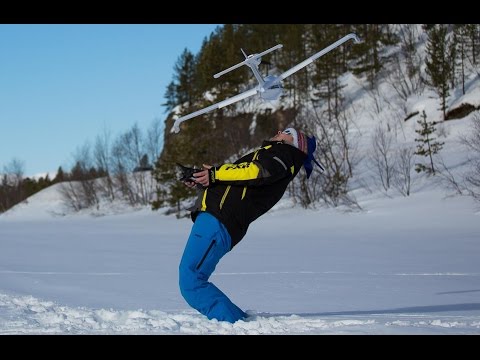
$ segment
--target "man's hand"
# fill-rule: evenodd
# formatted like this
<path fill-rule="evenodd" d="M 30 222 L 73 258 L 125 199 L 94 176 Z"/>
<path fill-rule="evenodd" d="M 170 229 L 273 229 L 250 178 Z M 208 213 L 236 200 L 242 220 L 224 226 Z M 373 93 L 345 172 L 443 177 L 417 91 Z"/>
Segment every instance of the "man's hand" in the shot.
<path fill-rule="evenodd" d="M 183 181 L 183 182 L 185 185 L 186 186 L 190 188 L 192 188 L 196 186 L 197 185 L 195 181 Z"/>
<path fill-rule="evenodd" d="M 215 169 L 211 165 L 203 164 L 203 168 L 205 169 L 192 175 L 195 177 L 195 182 L 200 184 L 205 187 L 208 187 L 212 181 L 210 180 L 211 176 L 213 181 L 214 179 L 214 173 Z"/>

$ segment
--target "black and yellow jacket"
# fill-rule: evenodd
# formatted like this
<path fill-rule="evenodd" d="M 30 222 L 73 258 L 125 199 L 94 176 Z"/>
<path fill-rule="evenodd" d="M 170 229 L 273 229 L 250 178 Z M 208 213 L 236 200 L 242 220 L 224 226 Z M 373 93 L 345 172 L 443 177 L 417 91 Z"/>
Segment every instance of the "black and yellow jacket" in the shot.
<path fill-rule="evenodd" d="M 225 164 L 215 167 L 209 187 L 200 192 L 191 214 L 193 222 L 200 211 L 207 211 L 220 220 L 226 227 L 232 239 L 232 249 L 244 237 L 247 231 L 249 224 L 272 208 L 282 197 L 289 183 L 298 173 L 306 157 L 305 153 L 293 146 L 282 142 L 264 141 L 261 148 L 240 158 L 233 164 Z"/>

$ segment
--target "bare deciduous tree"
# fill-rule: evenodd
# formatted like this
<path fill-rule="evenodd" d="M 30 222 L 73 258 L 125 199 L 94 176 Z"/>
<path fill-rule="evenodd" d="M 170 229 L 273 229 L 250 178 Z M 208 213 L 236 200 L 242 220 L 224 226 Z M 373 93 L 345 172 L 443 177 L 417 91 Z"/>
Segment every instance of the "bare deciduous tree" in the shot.
<path fill-rule="evenodd" d="M 355 207 L 359 208 L 359 205 L 349 193 L 348 183 L 353 175 L 353 170 L 358 160 L 354 155 L 355 153 L 356 143 L 349 131 L 353 118 L 353 114 L 347 113 L 342 109 L 338 111 L 339 116 L 329 121 L 326 120 L 320 116 L 318 108 L 313 107 L 313 113 L 306 112 L 305 120 L 300 122 L 307 124 L 309 129 L 317 137 L 317 143 L 316 158 L 325 168 L 325 172 L 322 173 L 315 167 L 310 179 L 306 180 L 306 175 L 298 176 L 296 180 L 296 187 L 297 191 L 294 195 L 304 207 L 309 206 L 319 200 L 329 206 L 336 206 L 344 205 L 352 208 Z"/>
<path fill-rule="evenodd" d="M 420 55 L 416 49 L 417 44 L 420 39 L 418 31 L 418 24 L 398 24 L 398 33 L 400 40 L 400 51 L 393 60 L 393 64 L 387 76 L 387 82 L 395 91 L 400 98 L 405 102 L 413 94 L 419 94 L 423 92 L 425 86 L 422 80 L 420 69 L 423 62 Z"/>
<path fill-rule="evenodd" d="M 437 181 L 442 185 L 453 191 L 458 195 L 462 195 L 464 190 L 464 186 L 462 185 L 454 174 L 446 164 L 444 160 L 441 156 L 437 156 L 437 176 L 438 174 Z"/>
<path fill-rule="evenodd" d="M 145 143 L 146 153 L 149 157 L 150 161 L 155 162 L 161 153 L 163 141 L 163 126 L 164 128 L 163 121 L 159 118 L 155 118 L 151 123 L 147 131 Z"/>
<path fill-rule="evenodd" d="M 131 129 L 118 136 L 114 142 L 112 151 L 114 178 L 123 195 L 131 205 L 145 205 L 149 204 L 154 186 L 150 171 L 140 171 L 142 160 L 147 152 L 144 138 L 140 129 L 136 123 Z"/>
<path fill-rule="evenodd" d="M 379 126 L 375 129 L 372 140 L 373 151 L 370 157 L 370 159 L 373 165 L 373 169 L 385 191 L 388 191 L 391 185 L 395 164 L 394 154 L 392 148 L 393 142 L 393 138 L 391 134 L 387 132 L 383 126 Z"/>
<path fill-rule="evenodd" d="M 74 211 L 79 211 L 89 206 L 83 201 L 82 191 L 82 187 L 79 181 L 69 181 L 65 182 L 61 182 L 59 190 L 63 200 L 63 202 L 66 206 Z"/>
<path fill-rule="evenodd" d="M 16 158 L 14 158 L 6 165 L 5 165 L 3 170 L 5 174 L 8 174 L 9 178 L 9 179 L 13 184 L 17 185 L 22 181 L 24 174 L 25 170 L 25 166 L 24 162 Z"/>
<path fill-rule="evenodd" d="M 116 186 L 119 190 L 123 197 L 131 204 L 135 204 L 135 198 L 128 179 L 128 165 L 126 164 L 126 160 L 124 140 L 124 136 L 120 135 L 115 140 L 112 147 L 112 152 L 113 176 Z"/>
<path fill-rule="evenodd" d="M 467 190 L 469 194 L 470 195 L 478 201 L 480 201 L 480 162 L 476 162 L 471 165 L 473 166 L 472 167 L 470 173 L 466 175 L 465 179 L 467 183 Z"/>
<path fill-rule="evenodd" d="M 415 150 L 410 147 L 406 146 L 399 149 L 395 152 L 395 157 L 396 157 L 394 174 L 393 181 L 393 186 L 404 196 L 409 196 L 411 191 L 412 179 L 411 173 L 414 167 L 414 160 Z"/>
<path fill-rule="evenodd" d="M 464 176 L 467 192 L 478 201 L 480 201 L 480 113 L 477 112 L 473 117 L 472 122 L 472 126 L 468 134 L 461 137 L 461 141 L 465 147 L 469 150 L 468 153 L 469 154 L 468 161 L 470 164 L 470 169 Z"/>
<path fill-rule="evenodd" d="M 96 137 L 93 153 L 94 151 L 94 159 L 97 169 L 105 173 L 105 176 L 101 177 L 98 181 L 98 185 L 101 192 L 106 199 L 115 200 L 115 191 L 114 184 L 113 180 L 111 176 L 112 172 L 111 140 L 111 132 L 106 128 L 104 128 L 103 132 Z"/>
<path fill-rule="evenodd" d="M 60 190 L 66 204 L 69 207 L 76 211 L 86 208 L 98 206 L 100 202 L 99 194 L 95 180 L 99 175 L 93 164 L 91 154 L 91 146 L 87 141 L 85 144 L 77 149 L 73 157 L 75 166 L 74 164 L 70 174 L 70 181 L 62 183 Z"/>

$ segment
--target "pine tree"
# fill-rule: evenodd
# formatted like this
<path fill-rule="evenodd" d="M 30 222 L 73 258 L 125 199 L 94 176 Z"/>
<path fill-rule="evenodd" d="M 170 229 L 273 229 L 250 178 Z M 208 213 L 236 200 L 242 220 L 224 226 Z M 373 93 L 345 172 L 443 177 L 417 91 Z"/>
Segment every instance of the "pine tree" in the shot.
<path fill-rule="evenodd" d="M 465 24 L 456 24 L 454 27 L 454 46 L 457 47 L 456 52 L 456 57 L 454 60 L 453 73 L 458 67 L 459 69 L 461 82 L 462 84 L 462 91 L 465 95 L 465 67 L 468 43 L 469 40 L 467 30 Z M 460 60 L 457 63 L 457 58 Z"/>
<path fill-rule="evenodd" d="M 447 26 L 443 24 L 437 24 L 428 31 L 428 40 L 426 48 L 427 54 L 425 61 L 426 61 L 426 72 L 428 76 L 427 84 L 433 88 L 436 91 L 440 98 L 441 104 L 441 109 L 443 113 L 444 121 L 446 118 L 446 102 L 449 95 L 449 82 L 451 78 L 452 65 L 450 53 L 449 54 L 450 44 L 447 34 Z"/>
<path fill-rule="evenodd" d="M 203 41 L 201 49 L 197 57 L 197 68 L 195 81 L 196 81 L 200 94 L 203 94 L 206 90 L 212 92 L 212 88 L 216 88 L 219 84 L 213 77 L 213 75 L 221 70 L 220 59 L 219 60 L 220 52 L 220 44 L 219 35 L 215 33 L 211 34 L 209 39 L 205 38 Z M 202 97 L 197 100 L 202 102 Z"/>
<path fill-rule="evenodd" d="M 168 205 L 173 206 L 186 199 L 193 196 L 194 192 L 183 184 L 177 180 L 176 167 L 176 162 L 187 166 L 191 166 L 203 160 L 207 162 L 212 160 L 206 159 L 199 159 L 199 153 L 201 153 L 203 147 L 209 147 L 210 135 L 208 131 L 200 131 L 208 127 L 209 123 L 191 121 L 182 124 L 181 136 L 166 136 L 163 150 L 158 159 L 156 159 L 152 173 L 157 185 L 156 192 L 156 200 L 152 202 L 152 208 L 155 210 L 163 206 Z M 170 115 L 166 121 L 165 128 L 170 129 L 173 124 L 173 119 Z"/>
<path fill-rule="evenodd" d="M 453 73 L 459 73 L 462 86 L 463 95 L 465 92 L 465 79 L 467 68 L 470 65 L 476 66 L 476 58 L 479 46 L 478 42 L 480 41 L 480 32 L 479 34 L 480 26 L 477 24 L 455 24 L 453 33 L 454 39 L 452 46 L 455 47 L 455 61 L 453 64 Z"/>
<path fill-rule="evenodd" d="M 279 40 L 283 44 L 282 57 L 276 64 L 282 72 L 290 68 L 311 55 L 307 50 L 306 39 L 307 26 L 304 24 L 285 24 Z M 305 95 L 307 91 L 309 79 L 308 75 L 311 70 L 310 68 L 304 68 L 288 79 L 284 83 L 285 88 L 289 91 L 289 97 L 293 98 L 293 103 L 295 108 L 302 104 L 303 100 L 307 97 Z M 273 46 L 271 45 L 265 48 Z"/>
<path fill-rule="evenodd" d="M 315 67 L 316 71 L 312 78 L 315 88 L 318 89 L 315 94 L 318 98 L 316 102 L 320 102 L 320 107 L 324 102 L 326 105 L 326 118 L 330 121 L 338 117 L 343 103 L 343 97 L 342 90 L 344 86 L 339 82 L 339 77 L 344 71 L 342 51 L 333 51 L 321 59 L 321 61 L 315 62 Z M 320 26 L 314 26 L 312 33 L 312 40 L 321 48 L 326 47 L 341 37 L 341 28 L 334 24 L 327 24 Z"/>
<path fill-rule="evenodd" d="M 145 169 L 150 167 L 148 156 L 147 154 L 144 154 L 140 160 L 139 165 L 139 166 L 141 169 Z"/>
<path fill-rule="evenodd" d="M 421 144 L 418 144 L 416 149 L 415 154 L 421 156 L 428 157 L 430 161 L 430 166 L 420 163 L 415 163 L 415 171 L 419 173 L 420 172 L 425 171 L 426 173 L 435 175 L 435 169 L 433 159 L 433 155 L 438 153 L 442 149 L 444 142 L 434 141 L 437 139 L 431 136 L 436 130 L 435 126 L 438 122 L 427 122 L 427 114 L 423 110 L 421 117 L 417 122 L 421 128 L 414 131 L 421 137 L 414 139 Z"/>
<path fill-rule="evenodd" d="M 27 177 L 28 178 L 23 179 L 22 184 L 25 194 L 27 198 L 41 190 L 41 188 L 40 183 L 43 178 L 41 177 L 38 181 L 38 183 L 35 179 L 31 179 Z"/>
<path fill-rule="evenodd" d="M 152 209 L 156 210 L 165 205 L 176 206 L 178 214 L 180 211 L 180 203 L 184 200 L 190 198 L 194 195 L 194 191 L 186 186 L 178 180 L 175 163 L 172 161 L 165 160 L 160 157 L 155 164 L 152 174 L 158 185 L 156 191 L 156 200 L 152 202 Z M 175 158 L 180 162 L 181 156 Z M 184 162 L 182 163 L 190 165 L 190 162 Z"/>
<path fill-rule="evenodd" d="M 65 174 L 61 166 L 60 166 L 57 171 L 57 173 L 54 179 L 53 180 L 54 183 L 62 182 L 65 181 Z"/>
<path fill-rule="evenodd" d="M 86 176 L 86 171 L 84 165 L 81 161 L 77 161 L 73 167 L 70 172 L 70 176 L 69 177 L 70 181 L 80 181 L 85 180 Z"/>
<path fill-rule="evenodd" d="M 238 25 L 230 24 L 225 24 L 223 28 L 221 44 L 225 67 L 236 64 L 244 60 L 244 58 L 239 48 L 243 48 L 247 45 L 240 40 L 241 37 L 238 31 Z M 243 83 L 243 86 L 251 73 L 245 68 L 242 69 L 235 71 L 225 75 L 222 79 L 226 92 L 225 95 L 229 97 L 236 94 L 242 90 L 241 87 Z M 213 74 L 209 75 L 213 77 Z"/>
<path fill-rule="evenodd" d="M 186 47 L 183 52 L 178 59 L 174 67 L 174 77 L 176 94 L 176 103 L 182 105 L 186 103 L 187 104 L 187 108 L 191 106 L 194 100 L 196 87 L 195 86 L 195 81 L 196 62 L 194 56 Z"/>
<path fill-rule="evenodd" d="M 167 87 L 166 91 L 164 95 L 166 102 L 161 105 L 165 107 L 165 112 L 169 112 L 173 110 L 174 107 L 178 105 L 177 86 L 174 81 L 171 81 Z"/>
<path fill-rule="evenodd" d="M 457 81 L 456 70 L 456 62 L 458 54 L 457 48 L 458 40 L 458 34 L 454 31 L 452 31 L 451 39 L 448 43 L 448 50 L 447 48 L 448 54 L 447 61 L 448 61 L 450 69 L 450 87 L 451 89 L 455 89 Z"/>
<path fill-rule="evenodd" d="M 377 76 L 384 65 L 389 59 L 389 55 L 386 55 L 382 50 L 385 46 L 394 45 L 398 42 L 397 38 L 392 32 L 389 24 L 363 24 L 361 25 L 355 25 L 353 29 L 362 40 L 362 42 L 352 47 L 351 54 L 352 59 L 355 60 L 356 65 L 352 69 L 355 74 L 366 74 L 368 80 L 372 89 L 373 89 L 377 81 Z"/>
<path fill-rule="evenodd" d="M 472 58 L 472 65 L 475 66 L 477 65 L 478 56 L 480 51 L 480 24 L 467 24 L 465 25 L 466 29 L 466 32 L 468 35 L 470 41 L 469 48 L 471 52 Z"/>

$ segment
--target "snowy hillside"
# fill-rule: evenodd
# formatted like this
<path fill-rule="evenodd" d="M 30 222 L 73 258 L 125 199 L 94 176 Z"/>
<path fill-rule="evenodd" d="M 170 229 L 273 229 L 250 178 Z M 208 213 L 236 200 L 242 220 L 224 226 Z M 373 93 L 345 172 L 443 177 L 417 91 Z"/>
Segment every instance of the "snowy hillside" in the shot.
<path fill-rule="evenodd" d="M 245 239 L 219 263 L 212 279 L 238 305 L 251 315 L 247 320 L 232 324 L 208 320 L 188 306 L 181 296 L 178 287 L 178 266 L 192 223 L 189 219 L 181 219 L 145 208 L 133 210 L 122 203 L 102 203 L 98 209 L 74 213 L 63 206 L 58 184 L 38 193 L 0 216 L 0 334 L 144 334 L 480 334 L 480 204 L 470 197 L 457 194 L 437 177 L 427 177 L 412 170 L 411 196 L 403 196 L 394 187 L 386 191 L 379 185 L 368 159 L 372 149 L 372 136 L 378 126 L 388 128 L 394 139 L 393 148 L 415 145 L 417 122 L 422 111 L 428 113 L 429 121 L 439 121 L 437 138 L 445 143 L 438 157 L 458 180 L 468 169 L 467 158 L 471 155 L 460 142 L 460 137 L 470 132 L 472 120 L 480 115 L 478 110 L 463 118 L 443 122 L 438 96 L 429 88 L 401 102 L 388 80 L 381 81 L 377 91 L 369 90 L 364 80 L 349 73 L 341 77 L 348 111 L 354 120 L 351 130 L 358 142 L 354 153 L 359 159 L 351 185 L 352 193 L 362 210 L 331 208 L 301 209 L 286 196 L 268 213 L 253 223 Z M 465 95 L 457 88 L 448 99 L 448 108 L 454 108 L 465 103 L 480 107 L 480 77 L 473 71 L 467 74 Z M 252 101 L 241 106 L 255 106 Z"/>
<path fill-rule="evenodd" d="M 25 201 L 17 205 L 2 215 L 2 217 L 10 219 L 18 219 L 22 221 L 32 218 L 37 219 L 37 220 L 42 218 L 51 219 L 53 216 L 62 214 L 66 210 L 59 190 L 62 184 L 56 184 L 39 192 L 30 197 Z"/>

